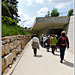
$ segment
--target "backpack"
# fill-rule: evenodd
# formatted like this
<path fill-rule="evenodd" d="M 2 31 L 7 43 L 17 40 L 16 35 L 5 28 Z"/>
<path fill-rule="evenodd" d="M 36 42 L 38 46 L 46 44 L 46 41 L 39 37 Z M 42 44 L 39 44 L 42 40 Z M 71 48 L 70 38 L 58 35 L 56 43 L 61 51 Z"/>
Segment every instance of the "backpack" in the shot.
<path fill-rule="evenodd" d="M 67 44 L 66 37 L 62 37 L 61 35 L 61 45 L 64 46 Z"/>

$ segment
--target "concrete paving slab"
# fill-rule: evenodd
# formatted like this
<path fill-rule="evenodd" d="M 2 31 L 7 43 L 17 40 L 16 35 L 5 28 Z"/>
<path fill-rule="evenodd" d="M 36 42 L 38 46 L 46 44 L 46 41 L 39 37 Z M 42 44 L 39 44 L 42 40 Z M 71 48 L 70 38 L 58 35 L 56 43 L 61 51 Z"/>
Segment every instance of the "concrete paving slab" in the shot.
<path fill-rule="evenodd" d="M 60 55 L 59 48 L 57 52 L 54 53 L 57 55 L 53 55 L 51 52 L 51 50 L 50 48 L 50 52 L 47 52 L 45 48 L 40 47 L 40 50 L 38 50 L 37 55 L 36 57 L 32 56 L 35 55 L 33 53 L 33 49 L 31 47 L 31 42 L 27 43 L 30 45 L 26 48 L 25 47 L 26 50 L 23 55 L 16 67 L 13 72 L 12 75 L 74 75 L 74 67 L 73 66 L 74 62 L 74 58 L 73 55 L 75 55 L 67 50 L 66 49 L 65 58 L 64 64 L 63 62 L 61 65 L 60 60 Z"/>

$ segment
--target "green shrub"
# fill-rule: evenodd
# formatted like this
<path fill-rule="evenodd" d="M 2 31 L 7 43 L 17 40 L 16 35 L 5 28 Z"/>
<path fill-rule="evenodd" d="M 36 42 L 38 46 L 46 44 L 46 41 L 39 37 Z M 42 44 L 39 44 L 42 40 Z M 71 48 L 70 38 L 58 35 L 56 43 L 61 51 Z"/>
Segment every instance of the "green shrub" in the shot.
<path fill-rule="evenodd" d="M 72 16 L 73 14 L 73 9 L 70 9 L 68 12 L 67 16 Z"/>
<path fill-rule="evenodd" d="M 51 17 L 55 17 L 59 16 L 60 13 L 58 12 L 56 8 L 54 8 L 51 13 Z"/>

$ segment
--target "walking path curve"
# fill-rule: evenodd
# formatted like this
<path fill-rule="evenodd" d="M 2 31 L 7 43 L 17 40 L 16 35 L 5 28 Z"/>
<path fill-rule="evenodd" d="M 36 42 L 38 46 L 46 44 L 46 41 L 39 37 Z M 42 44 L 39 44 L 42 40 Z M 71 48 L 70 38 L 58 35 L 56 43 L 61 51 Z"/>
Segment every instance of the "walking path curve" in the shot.
<path fill-rule="evenodd" d="M 73 61 L 74 63 L 73 57 L 73 53 L 70 53 L 67 49 L 65 55 L 65 59 L 64 63 L 60 63 L 59 48 L 57 52 L 55 50 L 55 54 L 57 55 L 53 55 L 51 52 L 51 50 L 50 48 L 50 52 L 47 52 L 45 48 L 40 47 L 40 50 L 38 50 L 37 55 L 35 58 L 33 55 L 33 49 L 31 47 L 31 40 L 28 44 L 28 47 L 24 49 L 26 49 L 23 55 L 17 65 L 12 74 L 13 75 L 74 75 L 74 70 L 73 63 L 74 65 Z"/>

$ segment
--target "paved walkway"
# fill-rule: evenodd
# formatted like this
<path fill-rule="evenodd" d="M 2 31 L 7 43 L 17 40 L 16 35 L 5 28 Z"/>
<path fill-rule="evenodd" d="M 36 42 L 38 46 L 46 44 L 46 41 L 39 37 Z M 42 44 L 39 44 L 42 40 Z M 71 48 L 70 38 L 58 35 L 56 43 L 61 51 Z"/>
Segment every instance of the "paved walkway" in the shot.
<path fill-rule="evenodd" d="M 33 55 L 33 51 L 31 47 L 31 42 L 27 43 L 29 44 L 27 48 L 26 49 L 26 50 L 23 55 L 16 67 L 12 74 L 13 75 L 75 75 L 72 73 L 74 73 L 73 69 L 74 71 L 73 64 L 73 54 L 69 52 L 66 50 L 65 59 L 64 63 L 62 64 L 58 61 L 60 61 L 59 50 L 56 52 L 54 53 L 57 55 L 53 55 L 51 52 L 51 50 L 50 48 L 50 52 L 46 52 L 46 49 L 41 47 L 40 46 L 40 50 L 38 50 L 38 51 L 37 55 L 38 53 L 37 57 L 34 57 Z"/>

